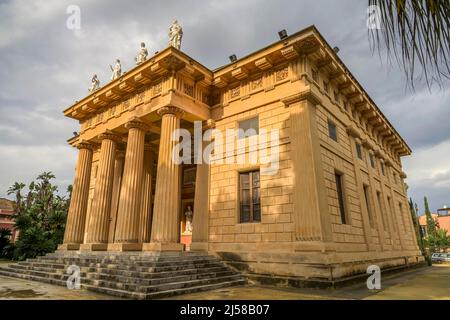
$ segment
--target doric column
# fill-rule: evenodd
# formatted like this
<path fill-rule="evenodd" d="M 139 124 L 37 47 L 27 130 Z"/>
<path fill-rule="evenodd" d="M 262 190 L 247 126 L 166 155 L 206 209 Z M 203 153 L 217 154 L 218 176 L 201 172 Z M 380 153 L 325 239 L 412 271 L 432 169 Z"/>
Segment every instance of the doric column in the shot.
<path fill-rule="evenodd" d="M 172 140 L 172 133 L 180 127 L 180 119 L 184 113 L 181 109 L 174 107 L 165 107 L 158 110 L 158 114 L 162 117 L 161 131 L 156 184 L 154 209 L 152 225 L 151 242 L 143 247 L 147 250 L 182 250 L 183 245 L 179 243 L 179 219 L 180 185 L 180 172 L 179 165 L 174 163 L 172 159 L 172 152 L 178 142 Z"/>
<path fill-rule="evenodd" d="M 122 178 L 123 169 L 125 156 L 125 152 L 120 151 L 116 153 L 116 156 L 114 170 L 114 176 L 112 196 L 111 204 L 110 225 L 108 240 L 108 243 L 114 243 L 115 228 L 116 230 L 117 215 L 119 200 L 120 190 Z"/>
<path fill-rule="evenodd" d="M 190 247 L 191 251 L 208 251 L 209 212 L 209 198 L 210 176 L 210 161 L 209 157 L 205 159 L 201 157 L 202 163 L 197 164 L 196 175 L 195 190 L 194 209 L 193 222 L 192 243 Z M 209 120 L 203 128 L 206 130 L 209 129 L 215 125 L 214 120 Z M 202 141 L 202 152 L 211 141 Z"/>
<path fill-rule="evenodd" d="M 115 239 L 114 250 L 140 250 L 141 247 L 138 244 L 138 229 L 140 202 L 142 191 L 143 163 L 144 159 L 144 146 L 145 134 L 148 128 L 146 124 L 139 120 L 132 120 L 127 123 L 125 127 L 129 130 L 127 144 L 122 182 L 119 201 Z"/>
<path fill-rule="evenodd" d="M 151 227 L 152 201 L 152 172 L 154 155 L 149 146 L 145 147 L 144 154 L 143 174 L 141 203 L 140 210 L 139 235 L 139 243 L 145 243 L 150 241 Z"/>
<path fill-rule="evenodd" d="M 80 142 L 77 146 L 79 151 L 71 200 L 67 220 L 64 238 L 64 243 L 59 249 L 78 250 L 80 245 L 83 241 L 88 201 L 90 180 L 92 164 L 92 157 L 93 153 L 91 144 L 84 142 Z"/>
<path fill-rule="evenodd" d="M 96 181 L 94 189 L 94 196 L 91 209 L 90 220 L 87 229 L 86 244 L 81 247 L 86 250 L 106 250 L 108 241 L 109 221 L 111 209 L 111 202 L 114 174 L 114 165 L 116 153 L 116 143 L 121 140 L 119 136 L 109 131 L 101 135 L 98 137 L 102 140 Z"/>

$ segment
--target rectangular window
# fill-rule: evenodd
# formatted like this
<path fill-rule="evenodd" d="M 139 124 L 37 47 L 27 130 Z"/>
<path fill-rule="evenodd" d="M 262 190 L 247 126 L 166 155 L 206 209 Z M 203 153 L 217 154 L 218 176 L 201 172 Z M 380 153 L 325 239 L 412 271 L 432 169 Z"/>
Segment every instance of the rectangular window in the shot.
<path fill-rule="evenodd" d="M 361 144 L 360 143 L 356 143 L 356 149 L 358 158 L 362 160 L 363 159 L 362 148 Z"/>
<path fill-rule="evenodd" d="M 344 198 L 343 189 L 343 185 L 342 181 L 343 177 L 342 174 L 336 173 L 335 172 L 335 177 L 336 189 L 338 198 L 339 206 L 339 211 L 342 225 L 347 223 L 345 208 Z"/>
<path fill-rule="evenodd" d="M 374 221 L 372 213 L 371 206 L 369 191 L 369 187 L 367 185 L 363 185 L 363 190 L 365 198 L 366 207 L 368 214 L 370 226 L 373 228 L 374 226 Z"/>
<path fill-rule="evenodd" d="M 239 128 L 238 134 L 238 138 L 241 139 L 260 134 L 259 133 L 259 120 L 258 116 L 253 118 L 241 121 L 238 122 L 238 130 Z"/>
<path fill-rule="evenodd" d="M 380 163 L 381 170 L 383 175 L 385 175 L 384 164 L 381 160 Z"/>
<path fill-rule="evenodd" d="M 328 120 L 328 125 L 329 137 L 335 141 L 337 141 L 337 131 L 336 124 L 330 120 Z"/>
<path fill-rule="evenodd" d="M 240 202 L 240 216 L 239 223 L 254 222 L 261 222 L 260 193 L 260 174 L 259 170 L 255 171 L 241 173 L 239 174 Z"/>
<path fill-rule="evenodd" d="M 375 163 L 374 158 L 372 154 L 369 154 L 370 163 L 372 168 L 375 168 Z"/>
<path fill-rule="evenodd" d="M 393 179 L 395 184 L 397 184 L 397 177 L 396 173 L 393 173 Z"/>
<path fill-rule="evenodd" d="M 380 191 L 377 191 L 377 197 L 378 205 L 380 210 L 383 226 L 384 230 L 386 231 L 388 230 L 387 226 L 387 222 L 385 216 L 385 212 L 384 208 L 382 204 L 382 200 L 381 193 Z"/>

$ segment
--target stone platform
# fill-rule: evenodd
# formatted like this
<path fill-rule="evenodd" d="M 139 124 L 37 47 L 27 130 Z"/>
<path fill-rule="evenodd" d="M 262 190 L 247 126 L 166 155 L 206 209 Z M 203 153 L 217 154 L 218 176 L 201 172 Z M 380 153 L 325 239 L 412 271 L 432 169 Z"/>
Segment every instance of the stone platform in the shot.
<path fill-rule="evenodd" d="M 74 265 L 80 267 L 81 287 L 93 291 L 125 298 L 138 299 L 149 299 L 166 297 L 245 284 L 246 280 L 240 274 L 226 266 L 217 258 L 204 253 L 178 252 L 157 253 L 153 252 L 139 253 L 123 252 L 119 253 L 105 252 L 82 252 L 59 251 L 37 258 L 0 267 L 0 275 L 8 276 L 66 286 L 66 281 L 70 275 L 66 273 L 69 266 Z"/>

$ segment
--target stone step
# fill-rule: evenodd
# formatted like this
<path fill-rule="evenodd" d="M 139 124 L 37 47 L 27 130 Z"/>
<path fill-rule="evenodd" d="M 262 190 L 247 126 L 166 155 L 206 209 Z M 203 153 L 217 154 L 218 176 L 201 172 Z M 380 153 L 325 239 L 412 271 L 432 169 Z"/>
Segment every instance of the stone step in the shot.
<path fill-rule="evenodd" d="M 88 279 L 84 279 L 83 284 L 91 285 L 99 287 L 107 288 L 116 289 L 134 292 L 149 293 L 160 291 L 165 291 L 184 288 L 192 286 L 197 286 L 236 280 L 240 280 L 240 275 L 235 274 L 219 277 L 215 277 L 203 279 L 198 279 L 166 283 L 147 286 L 143 285 L 124 283 L 114 281 L 100 280 Z"/>
<path fill-rule="evenodd" d="M 117 261 L 106 259 L 60 259 L 56 260 L 52 259 L 44 259 L 36 261 L 32 261 L 22 262 L 20 263 L 33 263 L 57 265 L 61 266 L 62 265 L 69 266 L 67 265 L 75 264 L 81 266 L 89 266 L 112 265 L 116 265 L 132 267 L 159 267 L 170 266 L 180 264 L 193 264 L 211 262 L 222 263 L 217 258 L 213 257 L 204 257 L 202 258 L 198 257 L 195 259 L 171 260 L 157 261 Z"/>
<path fill-rule="evenodd" d="M 192 293 L 204 291 L 215 290 L 227 287 L 245 285 L 247 280 L 241 278 L 241 279 L 223 282 L 210 284 L 206 285 L 195 286 L 186 288 L 170 290 L 162 291 L 151 293 L 145 295 L 145 299 L 154 299 L 165 298 L 177 295 Z"/>
<path fill-rule="evenodd" d="M 232 271 L 226 269 L 214 272 L 199 272 L 192 274 L 182 274 L 174 276 L 167 277 L 163 277 L 146 279 L 141 276 L 137 277 L 131 277 L 114 275 L 102 273 L 88 273 L 86 276 L 87 279 L 98 280 L 102 280 L 127 284 L 145 285 L 147 286 L 166 283 L 173 282 L 186 281 L 190 280 L 212 278 L 212 277 L 221 276 L 235 275 L 236 274 Z"/>
<path fill-rule="evenodd" d="M 8 276 L 66 286 L 66 280 L 71 276 L 65 272 L 70 265 L 74 264 L 80 267 L 80 280 L 82 288 L 125 298 L 140 299 L 149 299 L 230 286 L 243 284 L 247 281 L 239 274 L 232 270 L 215 257 L 203 253 L 194 255 L 183 253 L 175 253 L 161 255 L 133 254 L 123 254 L 94 253 L 86 254 L 70 252 L 65 254 L 55 253 L 21 262 L 0 267 L 0 275 Z"/>
<path fill-rule="evenodd" d="M 179 275 L 186 275 L 195 274 L 201 272 L 219 272 L 229 270 L 228 268 L 222 265 L 223 266 L 219 266 L 200 268 L 196 268 L 186 269 L 174 271 L 152 272 L 125 271 L 121 270 L 100 268 L 88 268 L 90 269 L 85 271 L 89 274 L 94 274 L 96 273 L 101 274 L 107 274 L 113 277 L 123 277 L 134 278 L 138 277 L 144 279 L 153 279 L 173 277 Z"/>

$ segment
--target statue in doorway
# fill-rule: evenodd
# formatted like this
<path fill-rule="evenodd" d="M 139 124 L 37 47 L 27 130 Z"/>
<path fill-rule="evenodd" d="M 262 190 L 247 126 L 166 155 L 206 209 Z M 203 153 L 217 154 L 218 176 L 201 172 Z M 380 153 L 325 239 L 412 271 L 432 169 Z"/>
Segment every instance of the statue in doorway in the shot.
<path fill-rule="evenodd" d="M 188 233 L 192 233 L 192 223 L 193 213 L 192 209 L 190 205 L 188 205 L 185 214 L 184 212 L 186 220 L 185 232 Z"/>

